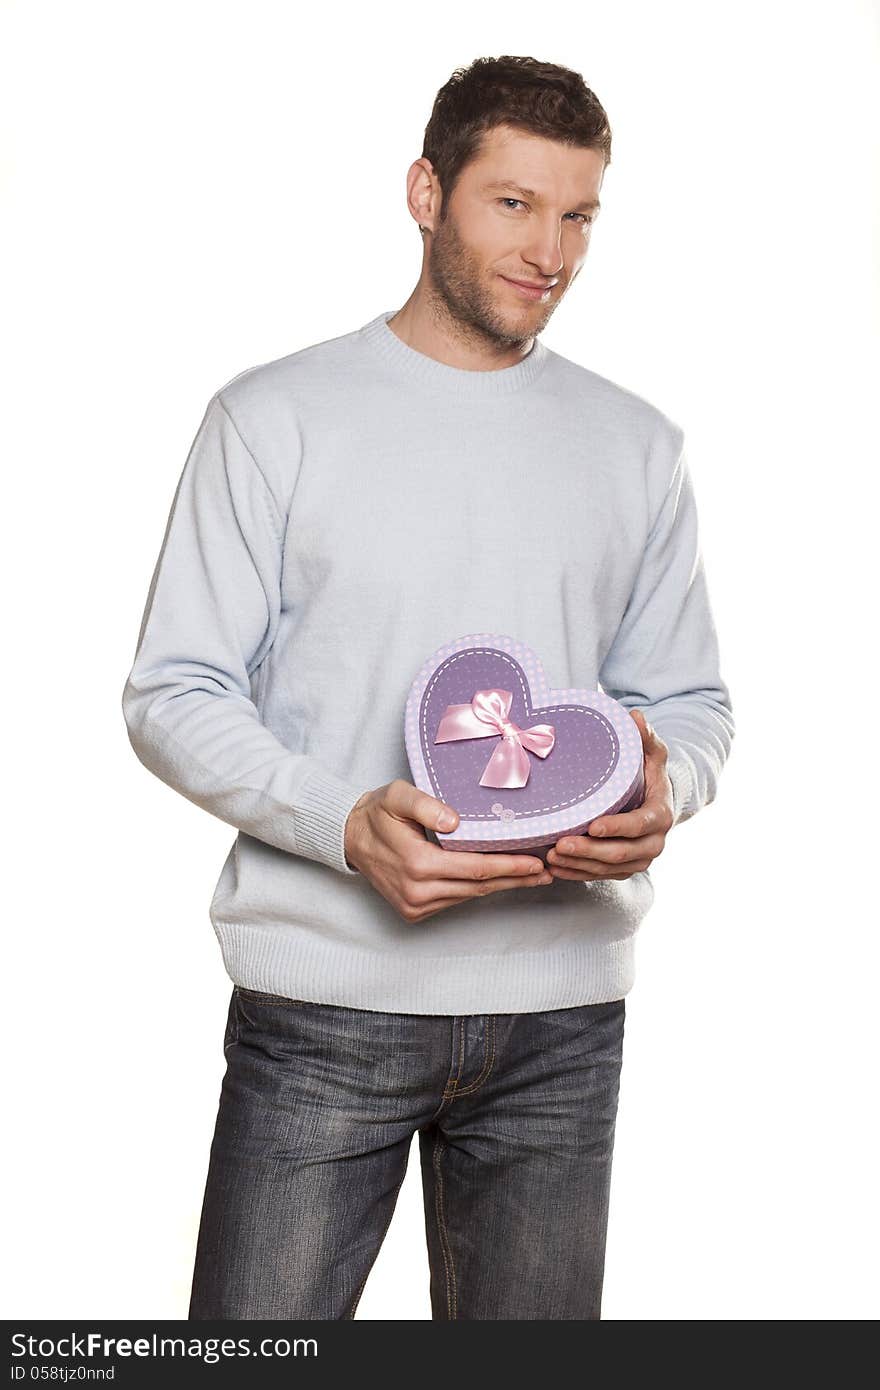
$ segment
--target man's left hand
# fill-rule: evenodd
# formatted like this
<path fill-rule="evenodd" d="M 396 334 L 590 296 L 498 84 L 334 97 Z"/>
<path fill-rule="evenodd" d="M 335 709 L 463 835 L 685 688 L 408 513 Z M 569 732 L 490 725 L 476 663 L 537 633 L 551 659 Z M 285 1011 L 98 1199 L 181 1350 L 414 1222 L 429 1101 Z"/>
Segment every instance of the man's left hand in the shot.
<path fill-rule="evenodd" d="M 674 821 L 672 785 L 666 771 L 668 749 L 639 709 L 629 712 L 639 727 L 644 752 L 645 794 L 642 806 L 630 812 L 600 816 L 589 825 L 587 835 L 565 835 L 547 854 L 547 867 L 555 878 L 584 880 L 605 879 L 625 879 L 647 868 L 663 851 L 667 834 Z"/>

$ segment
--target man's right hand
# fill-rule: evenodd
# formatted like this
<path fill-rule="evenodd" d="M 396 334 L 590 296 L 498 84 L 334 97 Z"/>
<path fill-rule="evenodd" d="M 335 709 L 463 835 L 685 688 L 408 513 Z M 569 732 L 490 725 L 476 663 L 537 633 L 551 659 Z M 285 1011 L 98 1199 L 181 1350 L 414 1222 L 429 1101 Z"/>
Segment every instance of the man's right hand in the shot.
<path fill-rule="evenodd" d="M 526 854 L 478 853 L 444 850 L 427 839 L 423 827 L 438 831 L 453 831 L 460 820 L 457 813 L 445 803 L 401 779 L 396 779 L 383 787 L 364 793 L 352 809 L 344 827 L 345 856 L 350 866 L 362 873 L 407 922 L 416 923 L 467 899 L 506 889 L 553 883 L 553 877 L 539 857 Z M 443 812 L 453 817 L 449 825 L 439 823 Z"/>

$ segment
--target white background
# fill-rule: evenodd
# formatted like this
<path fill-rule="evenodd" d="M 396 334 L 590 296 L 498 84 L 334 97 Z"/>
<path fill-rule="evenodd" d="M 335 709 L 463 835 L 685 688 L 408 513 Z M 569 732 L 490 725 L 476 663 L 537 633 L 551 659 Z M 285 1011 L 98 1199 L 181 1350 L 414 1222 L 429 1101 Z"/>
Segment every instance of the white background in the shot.
<path fill-rule="evenodd" d="M 234 832 L 149 776 L 130 749 L 119 703 L 175 484 L 209 396 L 239 370 L 347 331 L 404 302 L 418 275 L 422 242 L 405 205 L 405 180 L 440 85 L 477 55 L 528 54 L 578 69 L 608 110 L 615 140 L 587 265 L 543 336 L 548 346 L 648 397 L 685 426 L 702 527 L 703 552 L 738 733 L 716 802 L 672 834 L 653 870 L 657 899 L 640 932 L 636 982 L 628 1006 L 603 1309 L 604 1319 L 863 1319 L 876 1317 L 877 1177 L 876 654 L 870 588 L 877 560 L 878 179 L 878 9 L 865 3 L 603 3 L 338 7 L 268 3 L 5 3 L 2 14 L 5 537 L 6 856 L 3 877 L 7 1237 L 6 1318 L 185 1318 L 202 1193 L 223 1067 L 222 1038 L 230 987 L 208 917 L 209 898 Z M 431 1309 L 416 1147 L 397 1211 L 357 1312 L 362 1319 L 429 1319 Z"/>

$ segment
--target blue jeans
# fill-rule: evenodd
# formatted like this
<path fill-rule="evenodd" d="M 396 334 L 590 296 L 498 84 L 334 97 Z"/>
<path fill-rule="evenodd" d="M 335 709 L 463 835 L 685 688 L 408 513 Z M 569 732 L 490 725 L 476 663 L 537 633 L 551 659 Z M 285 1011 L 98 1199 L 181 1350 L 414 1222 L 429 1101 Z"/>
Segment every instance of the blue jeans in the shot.
<path fill-rule="evenodd" d="M 419 1136 L 433 1318 L 437 1320 L 599 1319 L 625 1012 L 625 999 L 543 1012 L 456 1016 L 378 1012 L 283 998 L 236 986 L 232 992 L 224 1044 L 227 1063 L 211 1150 L 194 1267 L 189 1319 L 351 1319 L 393 1215 L 415 1131 Z"/>

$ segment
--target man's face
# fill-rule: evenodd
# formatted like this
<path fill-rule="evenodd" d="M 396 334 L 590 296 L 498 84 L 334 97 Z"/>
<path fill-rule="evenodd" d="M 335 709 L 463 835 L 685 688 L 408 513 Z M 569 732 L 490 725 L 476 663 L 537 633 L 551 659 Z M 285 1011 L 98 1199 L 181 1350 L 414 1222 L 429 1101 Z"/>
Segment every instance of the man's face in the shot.
<path fill-rule="evenodd" d="M 432 289 L 459 323 L 470 327 L 499 346 L 516 346 L 543 330 L 585 260 L 605 166 L 601 152 L 574 148 L 508 127 L 496 127 L 485 136 L 480 153 L 463 169 L 446 209 L 445 219 L 435 218 L 427 270 Z M 550 288 L 534 295 L 522 294 L 512 279 Z"/>

